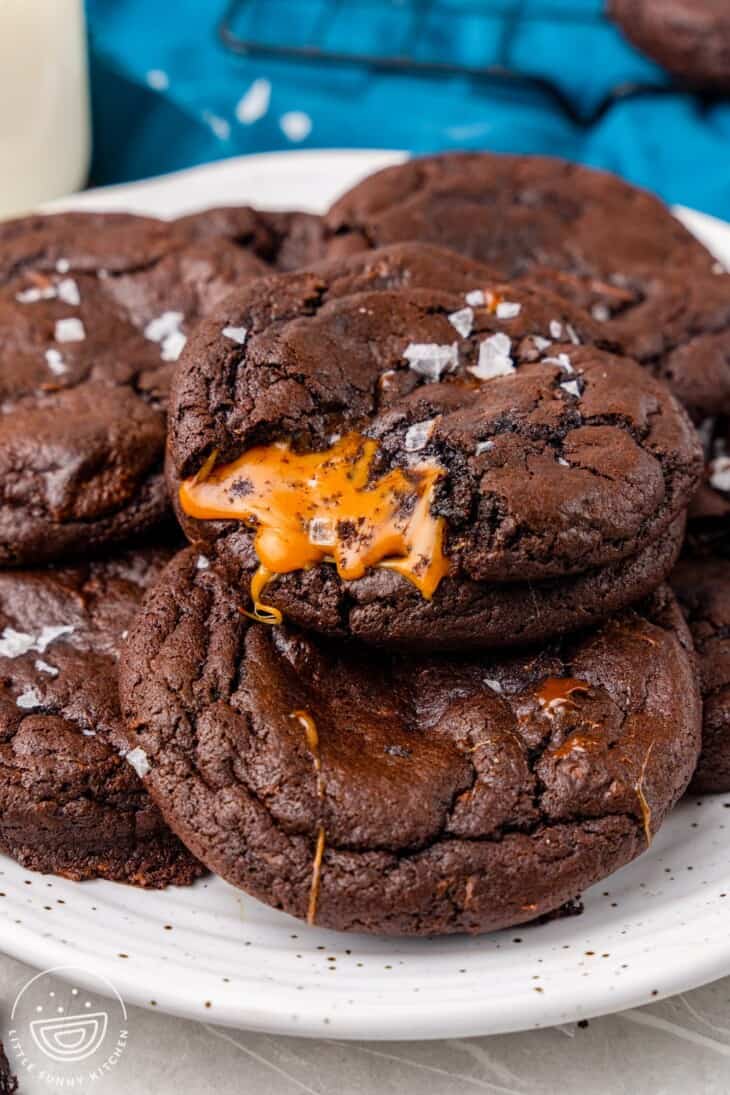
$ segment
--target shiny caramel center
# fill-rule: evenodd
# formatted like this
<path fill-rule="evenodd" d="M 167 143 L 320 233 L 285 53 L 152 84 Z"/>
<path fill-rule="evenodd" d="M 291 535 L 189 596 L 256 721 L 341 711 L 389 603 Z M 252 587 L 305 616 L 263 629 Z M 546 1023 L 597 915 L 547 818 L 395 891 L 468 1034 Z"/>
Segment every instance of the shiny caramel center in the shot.
<path fill-rule="evenodd" d="M 351 432 L 321 452 L 296 452 L 284 441 L 252 448 L 232 463 L 205 469 L 180 485 L 180 503 L 185 513 L 199 519 L 239 519 L 255 529 L 254 545 L 261 566 L 251 589 L 255 603 L 265 583 L 275 575 L 313 567 L 323 561 L 333 561 L 341 578 L 350 581 L 361 577 L 374 565 L 394 570 L 413 583 L 425 598 L 430 600 L 449 567 L 443 552 L 444 521 L 431 513 L 436 484 L 443 473 L 442 468 L 424 463 L 407 469 L 395 468 L 377 478 L 372 473 L 379 442 Z"/>
<path fill-rule="evenodd" d="M 542 683 L 536 694 L 539 704 L 546 712 L 551 714 L 558 708 L 568 706 L 575 706 L 572 696 L 577 693 L 586 693 L 590 691 L 590 685 L 584 681 L 568 677 L 563 678 L 547 677 Z"/>

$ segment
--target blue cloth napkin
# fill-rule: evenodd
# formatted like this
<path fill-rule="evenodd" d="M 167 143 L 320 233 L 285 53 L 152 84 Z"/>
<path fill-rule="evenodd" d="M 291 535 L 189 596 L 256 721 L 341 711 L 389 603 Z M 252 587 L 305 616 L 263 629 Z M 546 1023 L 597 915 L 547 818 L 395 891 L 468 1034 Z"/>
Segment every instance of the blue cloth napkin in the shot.
<path fill-rule="evenodd" d="M 603 0 L 404 0 L 258 0 L 241 4 L 232 25 L 236 34 L 277 45 L 302 44 L 315 38 L 326 48 L 342 52 L 396 55 L 406 50 L 421 61 L 445 60 L 476 68 L 505 61 L 513 72 L 550 81 L 567 103 L 530 81 L 503 84 L 474 75 L 389 72 L 352 62 L 331 65 L 239 55 L 224 47 L 217 32 L 226 5 L 218 0 L 87 0 L 94 114 L 94 185 L 131 180 L 243 153 L 296 148 L 339 147 L 403 148 L 417 153 L 460 148 L 552 154 L 606 168 L 678 202 L 730 219 L 730 99 L 706 100 L 671 88 L 667 74 L 634 50 L 602 15 Z M 597 119 L 596 110 L 616 86 L 639 83 L 655 89 L 615 102 Z"/>

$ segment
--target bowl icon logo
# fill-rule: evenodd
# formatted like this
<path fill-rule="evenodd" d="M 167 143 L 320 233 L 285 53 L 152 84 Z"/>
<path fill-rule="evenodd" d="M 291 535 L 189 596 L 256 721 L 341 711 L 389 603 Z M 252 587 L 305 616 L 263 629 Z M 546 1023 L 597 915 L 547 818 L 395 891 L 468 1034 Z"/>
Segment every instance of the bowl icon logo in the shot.
<path fill-rule="evenodd" d="M 92 1056 L 102 1045 L 107 1033 L 109 1018 L 105 1011 L 88 1014 L 81 1014 L 51 1019 L 40 1019 L 31 1021 L 29 1025 L 32 1038 L 39 1050 L 52 1060 L 59 1062 L 80 1062 Z"/>
<path fill-rule="evenodd" d="M 127 1047 L 128 1037 L 126 1005 L 110 980 L 99 971 L 83 967 L 62 966 L 37 974 L 22 987 L 16 998 L 9 1017 L 8 1029 L 0 1034 L 23 1087 L 23 1072 L 28 1071 L 50 1086 L 89 1089 L 90 1082 L 104 1077 L 114 1070 Z"/>

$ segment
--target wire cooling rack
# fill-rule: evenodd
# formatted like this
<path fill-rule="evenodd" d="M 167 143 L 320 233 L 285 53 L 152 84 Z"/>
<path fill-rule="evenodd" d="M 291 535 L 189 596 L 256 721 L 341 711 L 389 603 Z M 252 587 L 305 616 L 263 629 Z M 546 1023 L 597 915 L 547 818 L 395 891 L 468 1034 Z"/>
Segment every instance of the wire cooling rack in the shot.
<path fill-rule="evenodd" d="M 516 38 L 528 24 L 551 24 L 567 36 L 571 29 L 595 27 L 607 33 L 616 33 L 607 19 L 603 0 L 230 0 L 217 30 L 224 47 L 240 55 L 259 56 L 314 65 L 355 65 L 393 74 L 446 76 L 461 75 L 491 83 L 508 91 L 530 88 L 550 98 L 573 123 L 588 127 L 600 119 L 615 103 L 631 97 L 677 91 L 670 83 L 633 81 L 615 86 L 587 108 L 576 102 L 551 77 L 522 71 L 514 59 Z M 488 59 L 482 64 L 465 54 L 464 43 L 488 42 Z M 369 41 L 373 48 L 352 49 L 348 43 Z M 460 35 L 446 32 L 460 26 L 469 33 Z"/>

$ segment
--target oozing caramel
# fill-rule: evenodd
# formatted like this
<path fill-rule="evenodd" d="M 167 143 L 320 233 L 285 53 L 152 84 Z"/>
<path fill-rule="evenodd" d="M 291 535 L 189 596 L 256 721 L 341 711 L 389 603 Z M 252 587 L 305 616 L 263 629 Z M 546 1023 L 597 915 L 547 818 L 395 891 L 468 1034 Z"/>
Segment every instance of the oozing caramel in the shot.
<path fill-rule="evenodd" d="M 574 693 L 581 692 L 588 692 L 591 688 L 587 682 L 573 678 L 565 678 L 549 677 L 544 680 L 535 694 L 540 705 L 546 712 L 551 713 L 558 707 L 575 705 L 571 698 Z"/>
<path fill-rule="evenodd" d="M 257 617 L 265 620 L 271 611 L 258 600 L 264 586 L 274 575 L 309 568 L 325 560 L 334 561 L 341 579 L 360 579 L 373 565 L 395 570 L 414 584 L 425 598 L 430 600 L 449 567 L 443 552 L 443 519 L 431 515 L 435 487 L 443 469 L 426 463 L 406 469 L 395 468 L 379 478 L 372 478 L 372 467 L 379 443 L 351 432 L 325 451 L 298 453 L 282 442 L 252 448 L 233 462 L 216 468 L 208 467 L 181 484 L 180 503 L 186 514 L 199 519 L 238 519 L 255 528 L 255 548 L 261 567 L 251 588 Z"/>

